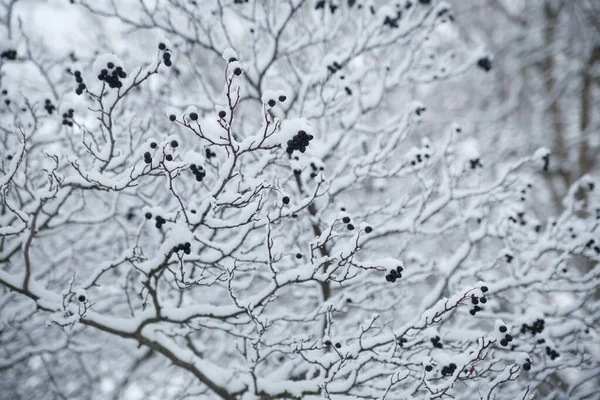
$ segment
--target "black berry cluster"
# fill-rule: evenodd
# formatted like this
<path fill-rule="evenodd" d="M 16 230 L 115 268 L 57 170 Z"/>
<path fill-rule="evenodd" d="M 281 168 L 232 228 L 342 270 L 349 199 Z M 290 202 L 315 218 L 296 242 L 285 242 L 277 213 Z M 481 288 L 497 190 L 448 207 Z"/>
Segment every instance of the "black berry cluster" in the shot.
<path fill-rule="evenodd" d="M 505 333 L 505 334 L 504 338 L 500 340 L 500 344 L 504 347 L 508 346 L 508 342 L 512 342 L 513 338 L 511 334 L 507 333 L 508 329 L 506 326 L 502 325 L 498 328 L 501 333 Z"/>
<path fill-rule="evenodd" d="M 103 81 L 108 84 L 110 88 L 121 88 L 123 85 L 120 79 L 124 79 L 127 77 L 127 73 L 123 69 L 121 66 L 117 66 L 112 62 L 108 62 L 105 69 L 104 67 L 98 76 L 98 80 Z"/>
<path fill-rule="evenodd" d="M 323 171 L 324 169 L 324 167 L 317 167 L 315 163 L 313 162 L 310 164 L 312 171 L 310 175 L 312 179 L 318 175 L 318 171 Z M 300 173 L 299 171 L 298 174 Z"/>
<path fill-rule="evenodd" d="M 337 62 L 333 62 L 333 64 L 327 66 L 328 71 L 332 74 L 334 74 L 338 71 L 342 69 L 342 65 L 341 65 Z"/>
<path fill-rule="evenodd" d="M 197 182 L 201 182 L 204 178 L 206 175 L 206 173 L 203 167 L 201 166 L 196 166 L 195 164 L 191 164 L 190 166 L 190 170 L 191 170 L 195 177 Z"/>
<path fill-rule="evenodd" d="M 480 158 L 477 158 L 469 160 L 470 164 L 470 168 L 472 169 L 476 169 L 478 167 L 483 168 L 483 166 L 480 161 Z"/>
<path fill-rule="evenodd" d="M 44 107 L 47 112 L 51 115 L 56 110 L 56 106 L 53 105 L 50 99 L 47 99 L 46 98 Z"/>
<path fill-rule="evenodd" d="M 534 336 L 539 333 L 542 333 L 545 327 L 545 320 L 543 319 L 538 319 L 530 326 L 526 324 L 523 324 L 521 328 L 521 333 L 526 333 L 529 331 Z"/>
<path fill-rule="evenodd" d="M 73 117 L 74 111 L 73 109 L 69 109 L 68 112 L 62 114 L 62 119 L 63 117 L 62 124 L 64 125 L 73 126 Z"/>
<path fill-rule="evenodd" d="M 487 302 L 487 298 L 484 296 L 479 297 L 479 298 L 473 295 L 472 294 L 471 301 L 474 306 L 469 312 L 472 316 L 474 316 L 479 312 L 483 310 L 483 308 L 478 304 L 482 303 L 484 304 Z M 487 286 L 483 286 L 480 288 L 483 293 L 487 293 L 489 289 L 488 288 Z"/>
<path fill-rule="evenodd" d="M 525 371 L 529 371 L 531 368 L 531 360 L 529 359 L 528 358 L 524 364 L 523 363 L 523 368 Z"/>
<path fill-rule="evenodd" d="M 295 149 L 303 153 L 306 151 L 306 147 L 308 146 L 310 141 L 314 138 L 313 135 L 307 134 L 307 131 L 301 130 L 290 140 L 288 140 L 287 145 L 286 152 L 291 155 Z"/>
<path fill-rule="evenodd" d="M 0 55 L 0 59 L 15 60 L 17 56 L 17 54 L 16 50 L 12 49 L 11 49 L 3 51 Z"/>
<path fill-rule="evenodd" d="M 182 244 L 180 244 L 178 245 L 173 247 L 173 252 L 176 253 L 180 251 L 182 251 L 187 255 L 189 255 L 191 252 L 191 244 L 190 242 L 186 242 Z"/>
<path fill-rule="evenodd" d="M 439 349 L 443 348 L 443 346 L 440 342 L 440 340 L 441 340 L 439 336 L 436 336 L 430 339 L 434 347 Z"/>
<path fill-rule="evenodd" d="M 161 42 L 158 46 L 159 50 L 163 52 L 162 54 L 163 62 L 167 67 L 171 67 L 172 65 L 171 54 L 171 50 L 167 48 L 165 44 Z"/>
<path fill-rule="evenodd" d="M 384 26 L 388 26 L 393 29 L 394 28 L 399 28 L 398 22 L 400 21 L 402 15 L 402 11 L 401 10 L 397 10 L 397 12 L 395 16 L 394 17 L 388 16 L 385 17 L 383 24 Z"/>
<path fill-rule="evenodd" d="M 471 298 L 471 303 L 474 305 L 483 304 L 487 303 L 487 298 L 484 296 L 478 297 L 474 295 L 472 295 Z"/>
<path fill-rule="evenodd" d="M 524 212 L 519 212 L 516 214 L 516 218 L 513 216 L 509 216 L 509 221 L 511 221 L 513 223 L 517 223 L 522 226 L 528 225 L 525 219 L 524 218 Z"/>
<path fill-rule="evenodd" d="M 145 152 L 144 155 L 144 162 L 147 164 L 151 164 L 152 162 L 152 156 L 150 152 Z"/>
<path fill-rule="evenodd" d="M 590 239 L 586 244 L 586 248 L 590 248 L 589 249 L 593 248 L 594 251 L 598 254 L 600 254 L 600 246 L 596 244 L 597 245 L 593 245 L 595 244 L 595 240 L 594 239 Z"/>
<path fill-rule="evenodd" d="M 77 70 L 72 73 L 75 79 L 75 80 L 78 85 L 75 91 L 77 95 L 79 95 L 83 94 L 83 91 L 86 90 L 86 86 L 81 75 L 80 71 Z"/>
<path fill-rule="evenodd" d="M 166 220 L 162 217 L 158 215 L 155 218 L 156 223 L 155 224 L 156 228 L 161 229 L 162 229 L 162 227 L 166 222 Z"/>
<path fill-rule="evenodd" d="M 487 57 L 481 57 L 477 62 L 477 66 L 487 72 L 491 70 L 492 66 L 491 60 Z"/>
<path fill-rule="evenodd" d="M 280 95 L 277 100 L 272 98 L 267 101 L 268 106 L 270 107 L 274 107 L 277 103 L 277 101 L 282 102 L 283 102 L 288 98 L 284 95 Z"/>
<path fill-rule="evenodd" d="M 320 0 L 316 2 L 315 6 L 315 10 L 323 9 L 324 10 L 325 9 L 326 1 L 324 0 Z M 329 5 L 329 9 L 332 14 L 334 14 L 338 7 L 337 5 L 332 2 L 330 2 Z M 351 1 L 354 2 L 354 0 L 349 0 L 349 5 Z"/>
<path fill-rule="evenodd" d="M 451 363 L 447 366 L 444 366 L 441 371 L 442 376 L 444 376 L 453 375 L 457 367 L 455 363 Z"/>
<path fill-rule="evenodd" d="M 401 272 L 403 271 L 403 267 L 401 266 L 397 266 L 396 269 L 392 269 L 385 277 L 388 282 L 394 282 L 398 279 L 402 278 L 402 276 Z"/>
<path fill-rule="evenodd" d="M 397 342 L 400 347 L 403 347 L 404 343 L 405 343 L 409 340 L 405 339 L 407 338 L 402 337 L 398 338 Z"/>
<path fill-rule="evenodd" d="M 556 350 L 552 349 L 548 346 L 546 346 L 545 351 L 546 349 L 546 354 L 552 359 L 550 360 L 554 360 L 560 356 L 560 355 Z"/>

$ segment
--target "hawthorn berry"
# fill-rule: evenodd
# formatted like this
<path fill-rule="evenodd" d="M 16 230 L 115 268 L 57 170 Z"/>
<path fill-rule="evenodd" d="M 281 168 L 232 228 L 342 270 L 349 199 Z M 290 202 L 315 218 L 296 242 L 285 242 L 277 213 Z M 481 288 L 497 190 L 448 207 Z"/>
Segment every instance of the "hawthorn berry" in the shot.
<path fill-rule="evenodd" d="M 239 67 L 234 69 L 234 73 L 236 76 L 240 76 L 242 73 L 241 67 L 240 69 Z"/>
<path fill-rule="evenodd" d="M 329 340 L 327 340 L 323 343 L 327 346 L 329 346 L 333 343 Z"/>
<path fill-rule="evenodd" d="M 172 140 L 170 144 L 171 146 L 171 147 L 175 148 L 178 147 L 178 142 L 176 140 Z"/>
<path fill-rule="evenodd" d="M 431 372 L 433 369 L 434 368 L 430 365 L 427 365 L 425 368 L 425 369 L 427 372 Z"/>
<path fill-rule="evenodd" d="M 172 122 L 176 120 L 176 116 L 173 114 L 172 113 L 169 117 L 170 121 L 172 121 Z"/>
<path fill-rule="evenodd" d="M 179 250 L 179 246 L 174 246 L 173 248 L 173 252 L 177 253 L 180 249 Z"/>
<path fill-rule="evenodd" d="M 110 62 L 108 62 L 107 65 L 108 69 L 110 69 L 114 68 L 114 63 Z"/>
<path fill-rule="evenodd" d="M 231 63 L 237 61 L 237 58 L 233 57 L 231 57 L 230 59 L 229 57 L 228 63 Z"/>
<path fill-rule="evenodd" d="M 145 213 L 145 217 L 146 219 L 150 219 L 152 218 L 152 214 L 150 212 L 146 212 L 148 213 Z"/>
<path fill-rule="evenodd" d="M 298 253 L 297 253 L 295 257 L 298 259 L 301 259 L 303 257 L 302 254 Z"/>
<path fill-rule="evenodd" d="M 531 368 L 531 364 L 529 363 L 525 363 L 524 365 L 523 363 L 523 368 L 525 371 L 529 371 Z"/>
<path fill-rule="evenodd" d="M 335 345 L 335 347 L 339 349 L 340 348 L 342 347 L 341 343 L 337 342 Z"/>
<path fill-rule="evenodd" d="M 166 45 L 165 44 L 161 42 L 158 46 L 159 50 L 164 50 L 166 49 Z"/>
<path fill-rule="evenodd" d="M 150 145 L 151 148 L 153 149 L 157 148 L 157 143 L 155 142 L 151 142 Z"/>
<path fill-rule="evenodd" d="M 287 99 L 285 95 L 280 95 L 282 96 L 279 96 L 278 100 L 281 102 L 283 102 Z"/>
<path fill-rule="evenodd" d="M 349 224 L 351 220 L 350 217 L 346 216 L 347 217 L 343 217 L 342 221 L 347 224 L 348 222 Z"/>
<path fill-rule="evenodd" d="M 165 158 L 166 158 L 167 161 L 172 161 L 173 159 L 172 155 L 168 154 L 167 154 Z"/>
<path fill-rule="evenodd" d="M 183 250 L 186 255 L 192 254 L 191 253 L 191 248 L 189 247 L 185 247 L 184 250 Z"/>
<path fill-rule="evenodd" d="M 489 290 L 487 286 L 482 286 L 481 289 L 482 292 L 485 293 Z"/>
<path fill-rule="evenodd" d="M 499 327 L 499 331 L 502 333 L 508 332 L 507 331 L 507 327 L 503 325 Z"/>
<path fill-rule="evenodd" d="M 226 116 L 227 115 L 225 111 L 222 110 L 221 112 L 220 110 L 218 114 L 219 118 L 224 119 Z"/>
<path fill-rule="evenodd" d="M 276 101 L 274 99 L 270 99 L 268 102 L 268 104 L 271 108 L 272 107 L 276 105 Z"/>
<path fill-rule="evenodd" d="M 198 114 L 194 112 L 193 112 L 189 114 L 189 116 L 192 121 L 196 121 L 198 118 Z"/>
<path fill-rule="evenodd" d="M 367 226 L 365 229 L 366 234 L 367 233 L 371 233 L 372 232 L 372 228 L 371 226 Z"/>
<path fill-rule="evenodd" d="M 486 297 L 482 297 L 479 299 L 480 303 L 485 304 L 487 302 L 487 298 Z"/>
<path fill-rule="evenodd" d="M 351 231 L 355 229 L 353 228 L 355 228 L 353 224 L 348 224 L 347 227 L 347 229 Z"/>
<path fill-rule="evenodd" d="M 472 297 L 471 301 L 473 305 L 477 305 L 479 302 L 478 298 L 476 297 Z"/>
<path fill-rule="evenodd" d="M 290 203 L 290 198 L 287 196 L 285 196 L 282 198 L 282 202 L 287 205 L 288 204 Z"/>
<path fill-rule="evenodd" d="M 508 345 L 508 341 L 506 339 L 502 339 L 500 342 L 500 344 L 504 347 L 506 347 Z"/>
<path fill-rule="evenodd" d="M 78 301 L 80 302 L 84 302 L 86 301 L 86 297 L 83 295 L 79 295 L 78 297 Z"/>
<path fill-rule="evenodd" d="M 476 313 L 477 312 L 473 309 L 472 308 L 469 312 L 470 314 L 474 316 Z"/>
<path fill-rule="evenodd" d="M 172 66 L 172 62 L 169 58 L 168 60 L 164 60 L 164 65 L 168 67 L 171 67 Z"/>
<path fill-rule="evenodd" d="M 509 342 L 511 342 L 513 339 L 512 335 L 508 334 L 506 336 L 505 334 L 505 339 Z"/>

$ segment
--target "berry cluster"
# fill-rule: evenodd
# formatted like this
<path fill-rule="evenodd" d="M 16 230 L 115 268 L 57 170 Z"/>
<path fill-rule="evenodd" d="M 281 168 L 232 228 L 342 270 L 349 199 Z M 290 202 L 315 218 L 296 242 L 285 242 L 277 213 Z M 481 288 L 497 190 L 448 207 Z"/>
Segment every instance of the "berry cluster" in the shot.
<path fill-rule="evenodd" d="M 469 160 L 470 164 L 470 168 L 472 169 L 476 169 L 478 167 L 483 168 L 483 166 L 480 161 L 480 158 L 477 158 Z"/>
<path fill-rule="evenodd" d="M 159 50 L 163 52 L 162 56 L 164 65 L 168 67 L 172 66 L 171 54 L 171 50 L 167 48 L 165 44 L 161 42 L 158 46 Z"/>
<path fill-rule="evenodd" d="M 477 312 L 479 312 L 483 310 L 483 308 L 477 304 L 481 303 L 484 304 L 487 302 L 487 299 L 484 295 L 479 298 L 473 295 L 471 297 L 471 303 L 475 306 L 469 311 L 472 316 L 475 316 Z M 487 286 L 483 286 L 480 288 L 483 293 L 489 292 L 487 291 L 489 290 Z"/>
<path fill-rule="evenodd" d="M 81 75 L 80 71 L 77 70 L 73 72 L 73 76 L 75 77 L 75 80 L 78 85 L 75 91 L 77 95 L 81 95 L 86 88 L 86 86 Z"/>
<path fill-rule="evenodd" d="M 332 74 L 334 74 L 338 71 L 342 69 L 342 65 L 341 65 L 337 62 L 333 62 L 333 64 L 327 66 L 328 71 Z"/>
<path fill-rule="evenodd" d="M 147 152 L 144 153 L 144 162 L 147 164 L 151 164 L 152 162 L 152 157 L 151 153 L 147 151 Z"/>
<path fill-rule="evenodd" d="M 457 367 L 455 363 L 451 363 L 447 366 L 444 366 L 441 371 L 442 376 L 453 375 Z"/>
<path fill-rule="evenodd" d="M 591 249 L 593 245 L 593 247 L 594 251 L 599 254 L 600 254 L 600 246 L 596 245 L 593 244 L 595 244 L 595 240 L 594 239 L 590 239 L 586 244 L 586 248 Z"/>
<path fill-rule="evenodd" d="M 492 67 L 491 61 L 487 56 L 480 58 L 477 62 L 477 66 L 482 69 L 486 72 L 490 71 Z"/>
<path fill-rule="evenodd" d="M 120 79 L 124 79 L 127 77 L 127 73 L 123 69 L 121 66 L 117 66 L 112 62 L 108 62 L 105 69 L 104 67 L 98 76 L 98 80 L 106 82 L 110 88 L 121 88 L 123 85 Z M 108 73 L 110 69 L 112 72 Z"/>
<path fill-rule="evenodd" d="M 323 171 L 324 169 L 324 167 L 317 167 L 314 162 L 311 162 L 310 166 L 311 166 L 312 171 L 310 175 L 312 179 L 318 175 L 318 171 Z M 298 172 L 297 174 L 300 174 L 301 170 L 297 170 L 293 172 L 299 171 Z"/>
<path fill-rule="evenodd" d="M 537 333 L 542 333 L 545 327 L 545 320 L 543 319 L 538 319 L 531 325 L 533 326 L 526 325 L 528 324 L 523 324 L 521 328 L 521 333 L 527 333 L 529 330 L 534 337 Z"/>
<path fill-rule="evenodd" d="M 487 303 L 487 298 L 484 296 L 478 297 L 474 295 L 472 295 L 471 298 L 471 303 L 474 305 L 483 304 Z"/>
<path fill-rule="evenodd" d="M 206 173 L 203 167 L 201 166 L 196 166 L 195 164 L 191 164 L 190 166 L 190 170 L 191 170 L 195 177 L 197 182 L 201 182 L 204 178 L 206 175 Z"/>
<path fill-rule="evenodd" d="M 403 271 L 403 267 L 401 266 L 397 266 L 396 269 L 392 269 L 389 274 L 388 273 L 385 277 L 388 282 L 394 282 L 398 279 L 402 278 L 402 276 L 401 272 Z"/>
<path fill-rule="evenodd" d="M 155 222 L 155 227 L 159 229 L 162 229 L 162 227 L 166 222 L 166 220 L 162 217 L 157 215 L 155 218 L 156 224 Z"/>
<path fill-rule="evenodd" d="M 205 151 L 205 157 L 209 160 L 214 157 L 216 157 L 216 153 L 211 150 L 210 148 L 206 148 Z"/>
<path fill-rule="evenodd" d="M 434 347 L 439 349 L 443 348 L 443 346 L 440 342 L 440 338 L 439 336 L 435 336 L 435 337 L 430 339 Z"/>
<path fill-rule="evenodd" d="M 523 363 L 523 368 L 525 371 L 529 371 L 531 368 L 531 360 L 529 359 L 528 358 L 524 364 Z"/>
<path fill-rule="evenodd" d="M 509 345 L 507 344 L 510 342 L 512 342 L 513 338 L 509 333 L 507 333 L 508 328 L 506 326 L 502 325 L 498 328 L 501 333 L 506 333 L 505 335 L 503 339 L 500 340 L 500 342 L 501 346 L 505 347 Z"/>
<path fill-rule="evenodd" d="M 407 338 L 402 337 L 398 338 L 397 342 L 400 347 L 403 347 L 404 343 L 405 343 L 409 340 L 405 339 Z"/>
<path fill-rule="evenodd" d="M 47 99 L 46 98 L 44 107 L 47 112 L 51 115 L 56 109 L 56 107 L 52 104 L 50 99 Z"/>
<path fill-rule="evenodd" d="M 545 351 L 546 349 L 546 354 L 552 359 L 550 360 L 554 360 L 560 356 L 560 354 L 554 350 L 552 349 L 548 346 L 546 346 Z"/>
<path fill-rule="evenodd" d="M 399 27 L 398 23 L 401 18 L 402 14 L 402 10 L 397 10 L 396 16 L 394 17 L 386 16 L 383 23 L 384 26 L 388 26 L 391 28 L 399 28 Z"/>
<path fill-rule="evenodd" d="M 306 151 L 306 147 L 308 146 L 310 141 L 314 138 L 313 135 L 307 134 L 305 130 L 301 130 L 290 140 L 288 140 L 287 145 L 286 152 L 291 155 L 295 149 L 303 153 Z"/>
<path fill-rule="evenodd" d="M 514 216 L 509 216 L 509 221 L 511 221 L 513 223 L 518 223 L 522 226 L 528 225 L 525 219 L 524 218 L 524 212 L 519 212 L 516 214 L 517 218 L 513 217 Z"/>
<path fill-rule="evenodd" d="M 180 244 L 178 245 L 173 247 L 173 252 L 176 253 L 180 251 L 182 251 L 187 255 L 189 255 L 191 252 L 191 244 L 190 242 L 186 242 L 182 244 Z"/>
<path fill-rule="evenodd" d="M 0 59 L 15 60 L 17 56 L 17 54 L 16 50 L 12 49 L 8 50 L 6 50 L 1 53 L 0 55 Z"/>
<path fill-rule="evenodd" d="M 63 119 L 62 122 L 63 125 L 73 126 L 73 115 L 74 111 L 73 109 L 69 109 L 67 113 L 63 113 L 62 116 Z"/>
<path fill-rule="evenodd" d="M 342 218 L 342 222 L 346 224 L 347 224 L 347 229 L 351 231 L 355 229 L 355 227 L 351 222 L 351 218 L 347 216 L 346 216 Z"/>
<path fill-rule="evenodd" d="M 273 107 L 277 104 L 277 100 L 273 99 L 268 99 L 267 103 L 269 107 Z M 278 97 L 278 101 L 280 102 L 284 102 L 287 98 L 285 95 L 281 95 Z"/>
<path fill-rule="evenodd" d="M 330 346 L 332 345 L 332 342 L 329 340 L 325 340 L 324 344 L 329 347 Z M 335 345 L 336 349 L 337 347 L 338 349 L 342 347 L 341 343 L 340 342 L 336 342 Z"/>

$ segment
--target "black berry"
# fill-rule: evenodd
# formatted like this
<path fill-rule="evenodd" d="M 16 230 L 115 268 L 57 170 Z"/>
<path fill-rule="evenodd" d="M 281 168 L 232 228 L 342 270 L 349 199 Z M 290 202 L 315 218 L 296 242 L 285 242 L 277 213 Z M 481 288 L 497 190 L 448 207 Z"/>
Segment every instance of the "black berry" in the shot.
<path fill-rule="evenodd" d="M 485 293 L 489 290 L 487 286 L 482 286 L 481 289 L 482 292 Z"/>
<path fill-rule="evenodd" d="M 499 331 L 502 333 L 508 332 L 507 331 L 507 327 L 503 325 L 499 327 Z"/>
<path fill-rule="evenodd" d="M 350 217 L 346 217 L 348 216 L 344 217 L 343 217 L 342 221 L 347 224 L 348 222 L 349 224 L 351 220 Z"/>
<path fill-rule="evenodd" d="M 172 140 L 174 141 L 171 141 L 170 145 L 172 145 L 170 146 L 174 148 L 178 147 L 178 142 L 176 140 Z"/>
<path fill-rule="evenodd" d="M 372 228 L 371 226 L 367 226 L 365 229 L 366 234 L 367 233 L 371 233 L 372 232 Z"/>
<path fill-rule="evenodd" d="M 172 155 L 168 154 L 169 155 L 165 155 L 167 156 L 165 157 L 167 161 L 172 161 L 173 159 Z"/>
<path fill-rule="evenodd" d="M 166 45 L 165 44 L 161 42 L 158 46 L 159 50 L 164 50 L 166 49 Z"/>
<path fill-rule="evenodd" d="M 146 212 L 148 213 L 145 213 L 145 217 L 146 219 L 150 219 L 152 218 L 152 214 L 150 212 Z"/>
<path fill-rule="evenodd" d="M 173 114 L 172 113 L 169 117 L 170 121 L 172 121 L 172 122 L 176 120 L 176 116 Z"/>
<path fill-rule="evenodd" d="M 192 121 L 196 121 L 198 118 L 198 114 L 194 112 L 193 112 L 189 114 L 189 116 Z"/>
<path fill-rule="evenodd" d="M 226 112 L 222 110 L 223 111 L 219 111 L 218 115 L 221 119 L 225 118 L 227 114 L 226 113 Z"/>
<path fill-rule="evenodd" d="M 290 203 L 290 198 L 287 196 L 285 196 L 282 198 L 282 202 L 287 205 L 288 204 Z"/>
<path fill-rule="evenodd" d="M 80 302 L 84 302 L 86 301 L 86 297 L 83 295 L 79 295 L 78 297 L 78 301 Z"/>

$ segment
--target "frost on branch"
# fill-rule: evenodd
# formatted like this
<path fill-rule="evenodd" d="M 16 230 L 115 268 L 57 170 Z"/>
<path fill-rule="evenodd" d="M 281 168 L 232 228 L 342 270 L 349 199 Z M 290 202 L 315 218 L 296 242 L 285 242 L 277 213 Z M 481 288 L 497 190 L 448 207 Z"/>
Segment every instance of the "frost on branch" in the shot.
<path fill-rule="evenodd" d="M 86 48 L 60 55 L 29 29 L 51 29 L 15 25 L 7 14 L 27 12 L 19 1 L 2 7 L 0 22 L 13 39 L 1 45 L 0 172 L 0 392 L 11 398 L 252 399 L 529 399 L 535 395 L 579 399 L 594 397 L 598 372 L 597 292 L 600 281 L 598 170 L 569 160 L 554 144 L 543 141 L 512 148 L 505 137 L 534 129 L 515 123 L 501 129 L 497 126 L 513 113 L 512 97 L 484 80 L 499 79 L 504 58 L 475 43 L 464 6 L 433 0 L 381 2 L 348 1 L 232 2 L 193 1 L 119 2 L 79 0 L 68 6 L 97 31 Z M 452 86 L 460 82 L 474 92 L 486 90 L 508 100 L 506 106 L 481 116 Z M 53 8 L 32 0 L 26 6 L 48 10 Z M 566 171 L 581 170 L 573 180 Z"/>

